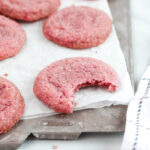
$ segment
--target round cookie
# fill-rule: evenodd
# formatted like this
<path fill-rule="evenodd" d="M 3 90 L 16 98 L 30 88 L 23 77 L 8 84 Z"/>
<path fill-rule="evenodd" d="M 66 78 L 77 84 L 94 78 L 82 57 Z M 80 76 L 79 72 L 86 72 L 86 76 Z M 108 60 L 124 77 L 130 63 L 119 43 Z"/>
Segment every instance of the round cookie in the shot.
<path fill-rule="evenodd" d="M 0 60 L 1 60 L 14 56 L 20 51 L 23 46 L 25 42 L 26 37 L 25 34 L 24 30 L 22 28 L 19 24 L 12 20 L 8 18 L 1 15 L 0 16 Z"/>
<path fill-rule="evenodd" d="M 0 78 L 0 134 L 2 134 L 8 132 L 20 119 L 24 111 L 25 104 L 24 103 L 23 97 L 21 95 L 19 91 L 14 84 L 7 80 L 1 77 Z"/>
<path fill-rule="evenodd" d="M 68 113 L 66 114 L 72 113 L 75 103 L 73 100 L 74 98 L 74 92 L 78 91 L 78 89 L 83 87 L 90 86 L 98 86 L 105 87 L 109 90 L 107 91 L 113 92 L 117 89 L 120 84 L 120 80 L 116 72 L 108 65 L 102 61 L 93 58 L 85 57 L 77 57 L 73 58 L 69 58 L 54 62 L 39 73 L 35 80 L 33 89 L 36 96 L 47 105 L 53 109 L 57 112 L 62 113 Z"/>
<path fill-rule="evenodd" d="M 58 12 L 57 12 L 48 18 L 44 24 L 43 29 L 44 35 L 50 40 L 60 45 L 70 48 L 78 49 L 94 47 L 104 42 L 108 37 L 112 31 L 112 20 L 108 17 L 109 16 L 102 11 L 101 11 L 95 8 L 85 7 L 79 6 L 81 7 L 76 7 L 72 6 L 64 9 Z"/>
<path fill-rule="evenodd" d="M 12 18 L 24 21 L 34 21 L 39 20 L 48 16 L 55 12 L 58 8 L 60 4 L 60 0 L 0 0 L 0 12 L 5 15 L 11 18 Z"/>

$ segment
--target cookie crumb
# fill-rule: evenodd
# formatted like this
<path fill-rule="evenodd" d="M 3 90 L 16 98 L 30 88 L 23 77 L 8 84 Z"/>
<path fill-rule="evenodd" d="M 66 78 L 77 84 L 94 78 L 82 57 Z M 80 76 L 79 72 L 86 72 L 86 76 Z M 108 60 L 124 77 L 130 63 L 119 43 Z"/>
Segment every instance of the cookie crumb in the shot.
<path fill-rule="evenodd" d="M 56 145 L 52 146 L 52 149 L 56 150 L 58 147 L 59 146 Z"/>
<path fill-rule="evenodd" d="M 6 74 L 5 72 L 4 76 L 8 76 L 7 72 Z"/>

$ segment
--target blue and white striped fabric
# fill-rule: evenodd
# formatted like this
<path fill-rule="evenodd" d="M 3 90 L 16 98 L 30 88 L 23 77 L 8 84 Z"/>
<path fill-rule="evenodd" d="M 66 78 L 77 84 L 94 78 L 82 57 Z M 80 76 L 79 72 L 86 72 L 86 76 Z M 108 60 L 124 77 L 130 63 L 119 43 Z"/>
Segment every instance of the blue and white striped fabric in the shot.
<path fill-rule="evenodd" d="M 121 150 L 150 150 L 150 64 L 141 79 L 137 92 L 135 96 L 131 101 L 128 108 L 127 115 L 126 127 L 125 134 Z"/>

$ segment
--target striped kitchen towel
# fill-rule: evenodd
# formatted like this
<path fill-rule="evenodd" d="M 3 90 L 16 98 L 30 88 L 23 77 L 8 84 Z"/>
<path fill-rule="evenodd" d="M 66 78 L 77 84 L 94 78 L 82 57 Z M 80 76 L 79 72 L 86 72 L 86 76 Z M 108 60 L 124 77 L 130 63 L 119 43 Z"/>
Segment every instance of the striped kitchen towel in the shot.
<path fill-rule="evenodd" d="M 142 77 L 137 91 L 134 98 L 131 101 L 129 105 L 127 113 L 127 117 L 125 133 L 123 142 L 121 150 L 150 150 L 150 65 L 149 65 Z"/>

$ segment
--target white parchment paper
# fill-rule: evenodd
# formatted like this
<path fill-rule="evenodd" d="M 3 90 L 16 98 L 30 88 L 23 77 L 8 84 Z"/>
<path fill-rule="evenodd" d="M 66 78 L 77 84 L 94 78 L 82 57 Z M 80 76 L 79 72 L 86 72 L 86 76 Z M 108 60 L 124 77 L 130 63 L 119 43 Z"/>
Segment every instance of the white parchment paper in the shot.
<path fill-rule="evenodd" d="M 75 94 L 75 100 L 77 103 L 75 110 L 90 108 L 98 108 L 111 105 L 124 104 L 128 104 L 128 103 L 133 95 L 133 92 L 130 81 L 126 66 L 124 57 L 119 45 L 119 44 L 114 27 L 112 33 L 108 39 L 101 45 L 96 47 L 82 50 L 75 50 L 63 47 L 60 46 L 50 41 L 45 38 L 42 32 L 42 28 L 44 20 L 31 23 L 20 23 L 26 32 L 27 39 L 25 44 L 23 48 L 17 56 L 16 56 L 0 62 L 0 75 L 8 79 L 14 83 L 18 87 L 22 94 L 24 98 L 26 106 L 25 111 L 23 118 L 28 118 L 40 116 L 45 115 L 51 115 L 55 112 L 50 108 L 46 106 L 39 100 L 34 96 L 33 89 L 33 84 L 36 77 L 39 72 L 44 68 L 53 62 L 65 58 L 72 57 L 85 56 L 100 59 L 112 66 L 118 73 L 121 80 L 121 85 L 115 93 L 109 93 L 107 90 L 99 88 L 84 88 Z M 105 11 L 111 18 L 111 14 L 106 0 L 93 1 L 83 0 L 61 0 L 62 3 L 60 9 L 72 5 L 77 5 L 95 7 Z M 5 72 L 9 75 L 6 77 L 4 76 Z"/>

